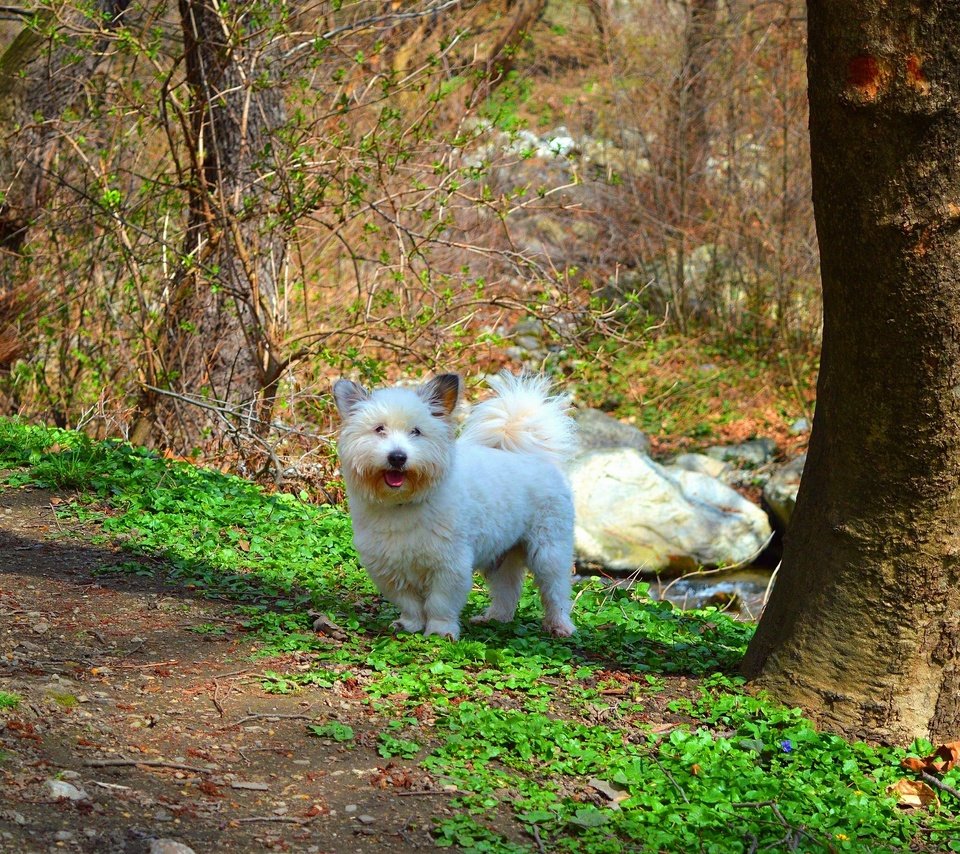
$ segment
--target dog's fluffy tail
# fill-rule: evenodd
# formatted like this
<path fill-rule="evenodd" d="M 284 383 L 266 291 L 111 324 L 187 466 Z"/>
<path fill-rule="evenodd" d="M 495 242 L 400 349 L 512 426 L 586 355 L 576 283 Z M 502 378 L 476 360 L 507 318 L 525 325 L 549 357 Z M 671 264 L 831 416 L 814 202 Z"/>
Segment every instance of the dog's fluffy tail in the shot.
<path fill-rule="evenodd" d="M 568 414 L 570 395 L 551 395 L 550 381 L 544 376 L 524 373 L 517 376 L 505 370 L 487 382 L 496 394 L 472 408 L 464 423 L 460 436 L 461 441 L 522 453 L 537 455 L 559 465 L 573 456 L 578 448 L 576 424 Z"/>

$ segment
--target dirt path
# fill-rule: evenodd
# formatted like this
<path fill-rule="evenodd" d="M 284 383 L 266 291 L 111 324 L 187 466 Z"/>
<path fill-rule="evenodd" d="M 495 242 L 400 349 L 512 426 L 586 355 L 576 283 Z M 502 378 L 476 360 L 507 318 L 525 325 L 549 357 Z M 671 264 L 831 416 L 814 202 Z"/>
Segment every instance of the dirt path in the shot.
<path fill-rule="evenodd" d="M 411 765 L 384 761 L 372 746 L 383 724 L 348 686 L 272 696 L 260 687 L 264 671 L 296 669 L 297 659 L 251 659 L 253 647 L 239 631 L 228 605 L 190 597 L 187 591 L 128 576 L 117 581 L 96 572 L 129 558 L 95 542 L 97 531 L 56 521 L 49 492 L 37 489 L 5 492 L 0 498 L 0 690 L 20 696 L 20 705 L 0 711 L 0 852 L 185 852 L 163 840 L 174 840 L 198 852 L 296 851 L 301 852 L 397 852 L 432 848 L 431 820 L 453 795 Z M 307 724 L 333 720 L 351 725 L 358 736 L 348 747 L 305 735 Z"/>

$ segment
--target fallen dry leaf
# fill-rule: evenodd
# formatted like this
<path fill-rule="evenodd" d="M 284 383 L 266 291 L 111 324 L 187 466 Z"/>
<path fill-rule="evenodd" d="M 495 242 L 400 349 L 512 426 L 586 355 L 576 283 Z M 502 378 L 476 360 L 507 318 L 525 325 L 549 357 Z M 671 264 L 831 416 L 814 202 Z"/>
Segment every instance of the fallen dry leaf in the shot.
<path fill-rule="evenodd" d="M 920 781 L 901 779 L 887 789 L 887 793 L 895 796 L 899 805 L 910 808 L 922 807 L 939 804 L 939 800 L 936 794 L 930 786 Z"/>
<path fill-rule="evenodd" d="M 629 798 L 630 796 L 629 792 L 618 783 L 597 778 L 593 778 L 588 781 L 589 786 L 602 794 L 611 802 L 611 806 L 615 809 L 619 809 L 619 803 Z"/>
<path fill-rule="evenodd" d="M 941 760 L 938 764 L 937 770 L 941 773 L 945 773 L 960 765 L 960 741 L 953 741 L 942 745 L 935 751 L 934 756 Z"/>
<path fill-rule="evenodd" d="M 953 741 L 939 746 L 934 753 L 922 758 L 908 757 L 901 761 L 901 766 L 916 773 L 924 772 L 939 774 L 943 774 L 960 765 L 960 741 Z"/>

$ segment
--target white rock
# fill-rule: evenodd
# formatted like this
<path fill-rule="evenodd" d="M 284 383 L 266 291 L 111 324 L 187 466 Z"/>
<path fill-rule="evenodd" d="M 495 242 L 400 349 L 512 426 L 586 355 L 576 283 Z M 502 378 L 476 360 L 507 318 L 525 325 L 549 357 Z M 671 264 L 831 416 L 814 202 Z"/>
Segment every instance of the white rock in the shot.
<path fill-rule="evenodd" d="M 573 416 L 577 423 L 579 443 L 583 453 L 592 450 L 627 447 L 643 453 L 649 453 L 651 444 L 649 439 L 641 430 L 630 424 L 618 420 L 600 410 L 589 408 L 582 408 L 574 411 Z"/>
<path fill-rule="evenodd" d="M 194 849 L 185 844 L 170 838 L 158 838 L 151 841 L 149 850 L 149 854 L 195 854 Z"/>
<path fill-rule="evenodd" d="M 78 787 L 62 780 L 54 779 L 49 779 L 45 781 L 44 786 L 51 797 L 56 800 L 63 799 L 75 801 L 89 800 L 89 795 L 82 787 Z"/>
<path fill-rule="evenodd" d="M 580 558 L 615 570 L 652 572 L 687 570 L 702 566 L 727 566 L 751 560 L 763 547 L 772 532 L 765 512 L 714 477 L 672 466 L 663 466 L 631 449 L 591 451 L 575 459 L 569 469 L 576 511 L 576 550 Z"/>
<path fill-rule="evenodd" d="M 721 479 L 731 470 L 730 464 L 722 460 L 704 454 L 692 453 L 685 453 L 676 457 L 670 465 L 684 470 L 696 472 L 716 478 Z"/>
<path fill-rule="evenodd" d="M 773 473 L 763 488 L 763 498 L 781 525 L 785 528 L 788 524 L 795 506 L 798 490 L 806 459 L 806 454 L 802 454 Z"/>

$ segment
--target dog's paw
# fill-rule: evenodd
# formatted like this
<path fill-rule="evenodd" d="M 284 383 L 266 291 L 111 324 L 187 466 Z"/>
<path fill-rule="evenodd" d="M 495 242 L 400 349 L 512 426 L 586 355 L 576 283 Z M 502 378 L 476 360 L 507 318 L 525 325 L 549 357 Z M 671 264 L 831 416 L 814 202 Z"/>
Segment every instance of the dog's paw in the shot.
<path fill-rule="evenodd" d="M 476 624 L 481 624 L 491 622 L 511 622 L 513 619 L 513 614 L 509 615 L 494 613 L 488 610 L 483 613 L 470 618 L 470 622 Z"/>
<path fill-rule="evenodd" d="M 416 633 L 424 630 L 424 622 L 411 618 L 401 617 L 391 623 L 391 628 L 395 631 L 403 631 L 411 633 Z"/>
<path fill-rule="evenodd" d="M 543 626 L 546 631 L 553 636 L 558 637 L 570 637 L 576 633 L 576 628 L 570 619 L 565 617 L 557 617 L 543 620 Z"/>
<path fill-rule="evenodd" d="M 452 641 L 457 641 L 460 636 L 460 628 L 457 623 L 435 620 L 431 620 L 427 622 L 424 635 L 435 635 L 440 636 Z"/>

